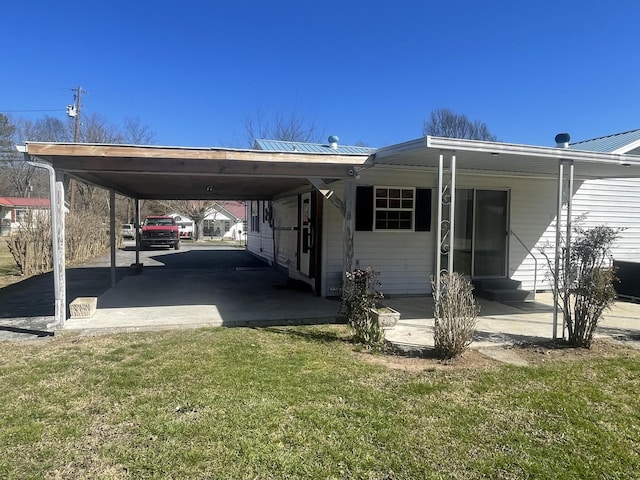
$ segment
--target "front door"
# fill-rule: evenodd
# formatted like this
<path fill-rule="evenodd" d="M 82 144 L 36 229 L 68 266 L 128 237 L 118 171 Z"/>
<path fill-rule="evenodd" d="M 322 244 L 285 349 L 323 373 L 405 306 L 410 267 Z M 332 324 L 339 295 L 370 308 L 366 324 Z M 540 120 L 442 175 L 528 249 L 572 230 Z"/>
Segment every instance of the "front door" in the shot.
<path fill-rule="evenodd" d="M 505 190 L 465 189 L 456 189 L 456 196 L 454 267 L 454 271 L 473 277 L 503 277 L 507 276 L 508 220 L 509 192 Z"/>
<path fill-rule="evenodd" d="M 300 236 L 299 241 L 299 272 L 308 277 L 311 276 L 311 263 L 312 259 L 314 234 L 313 230 L 314 220 L 312 216 L 311 193 L 305 193 L 300 196 L 299 221 L 299 232 Z"/>

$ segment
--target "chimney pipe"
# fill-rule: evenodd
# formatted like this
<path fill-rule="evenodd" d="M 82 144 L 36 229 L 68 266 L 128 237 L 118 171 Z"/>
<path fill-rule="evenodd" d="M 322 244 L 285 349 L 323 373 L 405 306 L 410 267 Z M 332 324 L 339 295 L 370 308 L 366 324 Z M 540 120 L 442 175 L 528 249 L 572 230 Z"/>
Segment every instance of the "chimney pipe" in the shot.
<path fill-rule="evenodd" d="M 555 136 L 556 147 L 561 148 L 568 148 L 570 139 L 570 135 L 567 133 L 560 133 Z"/>

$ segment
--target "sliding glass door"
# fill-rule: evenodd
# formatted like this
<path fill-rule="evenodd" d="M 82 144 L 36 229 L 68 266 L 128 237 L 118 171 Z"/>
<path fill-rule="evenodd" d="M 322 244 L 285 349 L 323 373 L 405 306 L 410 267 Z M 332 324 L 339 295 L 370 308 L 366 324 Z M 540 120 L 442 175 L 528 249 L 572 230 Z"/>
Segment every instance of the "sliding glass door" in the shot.
<path fill-rule="evenodd" d="M 503 190 L 457 189 L 456 194 L 454 266 L 455 271 L 471 277 L 504 277 L 507 273 L 508 224 L 508 213 L 509 191 Z"/>

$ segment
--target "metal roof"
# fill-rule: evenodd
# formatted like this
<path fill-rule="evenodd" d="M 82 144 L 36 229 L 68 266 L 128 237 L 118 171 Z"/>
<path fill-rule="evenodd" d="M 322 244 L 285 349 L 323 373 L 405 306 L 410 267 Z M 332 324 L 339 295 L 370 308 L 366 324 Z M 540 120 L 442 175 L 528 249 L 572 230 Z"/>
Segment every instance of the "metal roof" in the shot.
<path fill-rule="evenodd" d="M 0 206 L 32 208 L 43 207 L 50 208 L 50 198 L 36 198 L 14 197 L 0 197 Z"/>
<path fill-rule="evenodd" d="M 573 143 L 569 145 L 571 149 L 606 153 L 615 153 L 640 154 L 640 129 L 629 131 L 610 135 Z"/>
<path fill-rule="evenodd" d="M 583 179 L 616 178 L 640 178 L 640 156 L 585 151 L 553 147 L 546 147 L 428 136 L 407 142 L 379 149 L 373 156 L 373 162 L 375 166 L 389 165 L 387 166 L 427 168 L 437 172 L 440 154 L 447 152 L 447 159 L 454 154 L 457 158 L 456 169 L 460 174 L 499 176 L 511 176 L 539 178 L 558 178 L 558 161 L 562 159 L 574 161 L 576 178 Z"/>
<path fill-rule="evenodd" d="M 357 146 L 349 146 L 337 144 L 335 148 L 328 144 L 311 143 L 260 139 L 256 139 L 254 148 L 260 150 L 279 152 L 292 152 L 315 153 L 320 153 L 346 155 L 352 154 L 359 155 L 366 155 L 375 152 L 376 148 Z"/>

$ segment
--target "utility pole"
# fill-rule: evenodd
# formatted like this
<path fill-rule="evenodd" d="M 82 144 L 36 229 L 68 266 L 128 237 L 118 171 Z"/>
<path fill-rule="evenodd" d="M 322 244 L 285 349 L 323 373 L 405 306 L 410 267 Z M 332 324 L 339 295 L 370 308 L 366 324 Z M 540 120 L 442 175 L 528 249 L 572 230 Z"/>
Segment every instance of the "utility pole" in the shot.
<path fill-rule="evenodd" d="M 83 87 L 79 86 L 75 89 L 71 90 L 77 93 L 74 96 L 76 101 L 75 108 L 75 114 L 76 112 L 75 118 L 74 139 L 74 143 L 79 143 L 79 138 L 80 118 L 81 106 L 82 88 Z"/>
<path fill-rule="evenodd" d="M 76 93 L 74 95 L 76 103 L 67 107 L 67 114 L 71 117 L 75 117 L 74 138 L 74 143 L 79 143 L 80 120 L 82 89 L 81 85 L 71 90 Z M 72 178 L 71 183 L 70 206 L 70 212 L 73 212 L 75 208 L 75 201 L 77 186 L 76 180 Z"/>

